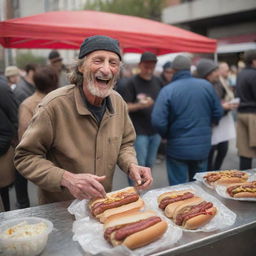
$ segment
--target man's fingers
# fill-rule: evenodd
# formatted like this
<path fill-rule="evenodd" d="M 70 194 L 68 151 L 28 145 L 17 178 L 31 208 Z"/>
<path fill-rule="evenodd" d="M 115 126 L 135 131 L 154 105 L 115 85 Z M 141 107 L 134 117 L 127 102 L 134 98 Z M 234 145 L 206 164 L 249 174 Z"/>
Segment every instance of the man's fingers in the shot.
<path fill-rule="evenodd" d="M 95 174 L 95 179 L 98 181 L 102 181 L 106 179 L 106 176 L 96 176 Z"/>
<path fill-rule="evenodd" d="M 91 180 L 91 185 L 94 190 L 98 192 L 97 193 L 98 197 L 105 197 L 106 193 L 104 188 L 102 184 L 98 181 L 94 179 Z"/>
<path fill-rule="evenodd" d="M 135 171 L 131 170 L 130 173 L 130 177 L 134 182 L 135 180 L 136 185 L 140 185 L 142 182 L 140 173 L 137 171 Z"/>
<path fill-rule="evenodd" d="M 105 174 L 104 176 L 99 176 L 91 174 L 89 174 L 87 175 L 94 179 L 100 181 L 102 181 L 106 179 L 106 178 Z"/>

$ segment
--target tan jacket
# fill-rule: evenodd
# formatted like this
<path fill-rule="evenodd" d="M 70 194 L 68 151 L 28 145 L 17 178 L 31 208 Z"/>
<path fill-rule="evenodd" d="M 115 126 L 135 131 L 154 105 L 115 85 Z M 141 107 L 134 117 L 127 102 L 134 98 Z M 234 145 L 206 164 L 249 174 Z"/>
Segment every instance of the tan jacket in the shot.
<path fill-rule="evenodd" d="M 46 94 L 41 93 L 38 91 L 36 91 L 33 95 L 24 100 L 19 107 L 19 119 L 18 136 L 20 141 L 21 139 L 21 138 L 28 126 L 33 116 L 36 107 L 45 95 Z"/>
<path fill-rule="evenodd" d="M 133 147 L 133 143 L 135 139 L 135 132 L 133 126 L 129 117 L 126 104 L 118 93 L 114 92 L 109 97 L 113 108 L 107 108 L 99 127 L 94 117 L 85 106 L 78 87 L 71 85 L 56 90 L 47 95 L 42 101 L 28 128 L 25 132 L 20 143 L 16 149 L 15 160 L 15 165 L 19 172 L 41 188 L 41 198 L 39 198 L 41 203 L 46 203 L 74 199 L 67 189 L 60 187 L 62 176 L 65 170 L 74 173 L 90 173 L 98 175 L 106 175 L 107 179 L 102 183 L 107 191 L 111 191 L 112 181 L 116 162 L 123 171 L 127 172 L 128 168 L 131 163 L 137 163 L 135 151 Z"/>
<path fill-rule="evenodd" d="M 7 152 L 4 155 L 0 156 L 0 188 L 8 186 L 14 182 L 15 178 L 15 168 L 13 162 L 14 152 L 14 148 L 11 146 Z"/>

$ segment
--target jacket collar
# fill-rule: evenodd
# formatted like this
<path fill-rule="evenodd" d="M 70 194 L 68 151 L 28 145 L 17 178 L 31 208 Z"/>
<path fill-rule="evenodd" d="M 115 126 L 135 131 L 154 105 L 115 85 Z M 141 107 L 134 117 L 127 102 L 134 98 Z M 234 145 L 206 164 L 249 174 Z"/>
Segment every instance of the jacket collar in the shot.
<path fill-rule="evenodd" d="M 191 72 L 188 70 L 180 70 L 182 71 L 178 71 L 174 73 L 172 80 L 172 82 L 176 80 L 187 78 L 192 77 Z"/>
<path fill-rule="evenodd" d="M 76 107 L 79 114 L 82 115 L 91 115 L 91 112 L 88 110 L 87 105 L 87 100 L 85 96 L 81 87 L 77 86 L 75 86 L 74 94 Z M 114 114 L 114 109 L 112 105 L 111 97 L 109 95 L 106 99 L 106 107 L 110 114 Z"/>

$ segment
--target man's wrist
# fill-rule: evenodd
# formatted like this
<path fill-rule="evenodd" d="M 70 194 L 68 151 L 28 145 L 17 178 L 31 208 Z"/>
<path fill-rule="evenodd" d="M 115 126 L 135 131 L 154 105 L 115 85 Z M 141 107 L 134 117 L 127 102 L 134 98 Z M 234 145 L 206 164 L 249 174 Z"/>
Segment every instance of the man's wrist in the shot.
<path fill-rule="evenodd" d="M 70 179 L 72 178 L 73 174 L 67 171 L 66 170 L 63 174 L 61 182 L 61 186 L 66 187 L 68 187 L 70 183 Z"/>
<path fill-rule="evenodd" d="M 132 163 L 129 164 L 127 172 L 128 176 L 130 174 L 130 170 L 134 167 L 132 166 L 137 166 L 137 164 L 132 162 Z"/>

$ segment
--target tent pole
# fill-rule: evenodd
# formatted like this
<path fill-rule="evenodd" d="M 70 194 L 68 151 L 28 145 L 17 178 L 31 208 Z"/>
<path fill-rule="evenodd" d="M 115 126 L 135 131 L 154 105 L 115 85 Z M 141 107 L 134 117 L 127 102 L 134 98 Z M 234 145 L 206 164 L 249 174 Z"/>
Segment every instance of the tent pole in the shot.
<path fill-rule="evenodd" d="M 214 53 L 214 59 L 215 63 L 218 63 L 218 55 L 217 51 L 215 52 Z"/>

